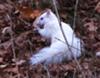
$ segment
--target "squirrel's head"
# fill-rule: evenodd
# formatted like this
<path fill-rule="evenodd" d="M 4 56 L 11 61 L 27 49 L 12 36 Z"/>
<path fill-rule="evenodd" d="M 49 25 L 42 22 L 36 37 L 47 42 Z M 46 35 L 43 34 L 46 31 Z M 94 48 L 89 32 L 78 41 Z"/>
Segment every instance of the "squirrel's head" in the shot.
<path fill-rule="evenodd" d="M 49 9 L 48 9 L 42 13 L 39 17 L 37 17 L 33 24 L 34 27 L 38 27 L 42 29 L 43 27 L 44 29 L 45 24 L 46 24 L 55 20 L 57 20 L 57 18 L 53 12 Z"/>
<path fill-rule="evenodd" d="M 41 34 L 43 36 L 50 36 L 53 32 L 51 31 L 55 28 L 54 27 L 52 24 L 54 23 L 55 24 L 57 20 L 58 22 L 56 15 L 49 9 L 48 8 L 45 12 L 38 17 L 36 19 L 33 24 L 34 27 L 37 32 L 38 30 L 39 34 Z"/>

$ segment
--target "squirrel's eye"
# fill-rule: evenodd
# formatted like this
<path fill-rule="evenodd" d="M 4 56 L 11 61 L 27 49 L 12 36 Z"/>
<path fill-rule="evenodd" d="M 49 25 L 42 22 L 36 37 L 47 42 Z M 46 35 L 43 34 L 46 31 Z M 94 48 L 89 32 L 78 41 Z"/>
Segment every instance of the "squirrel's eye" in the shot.
<path fill-rule="evenodd" d="M 43 16 L 42 18 L 39 19 L 42 20 L 43 20 Z"/>

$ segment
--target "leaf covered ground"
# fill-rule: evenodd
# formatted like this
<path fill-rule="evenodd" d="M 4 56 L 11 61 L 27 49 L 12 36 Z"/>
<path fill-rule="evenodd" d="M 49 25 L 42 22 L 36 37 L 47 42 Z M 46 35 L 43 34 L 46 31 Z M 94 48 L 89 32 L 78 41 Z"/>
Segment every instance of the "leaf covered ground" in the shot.
<path fill-rule="evenodd" d="M 49 43 L 46 43 L 46 40 L 33 32 L 34 27 L 32 25 L 33 22 L 36 17 L 46 8 L 52 8 L 54 11 L 53 7 L 50 6 L 46 0 L 0 0 L 0 78 L 50 78 L 48 77 L 53 78 L 100 78 L 100 1 L 98 0 L 79 0 L 77 8 L 75 24 L 75 32 L 84 42 L 85 47 L 86 51 L 85 52 L 79 60 L 78 58 L 79 66 L 77 64 L 75 60 L 67 62 L 67 63 L 49 65 L 47 69 L 44 65 L 31 66 L 29 63 L 29 58 L 37 51 L 42 48 L 49 45 Z M 61 19 L 67 23 L 68 23 L 73 27 L 74 18 L 75 8 L 75 1 L 77 0 L 69 0 L 71 1 L 63 0 L 57 0 L 57 7 L 58 5 L 59 12 Z M 38 6 L 37 4 L 38 2 Z"/>

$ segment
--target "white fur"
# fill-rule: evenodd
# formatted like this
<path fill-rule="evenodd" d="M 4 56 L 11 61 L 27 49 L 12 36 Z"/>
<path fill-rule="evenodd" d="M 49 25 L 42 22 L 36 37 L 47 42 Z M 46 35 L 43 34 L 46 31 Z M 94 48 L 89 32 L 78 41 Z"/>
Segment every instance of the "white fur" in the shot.
<path fill-rule="evenodd" d="M 39 64 L 44 62 L 45 64 L 56 63 L 61 63 L 63 61 L 68 60 L 72 60 L 73 56 L 75 57 L 79 57 L 81 55 L 80 44 L 81 46 L 80 41 L 80 39 L 75 36 L 75 34 L 73 35 L 73 31 L 71 27 L 67 24 L 63 22 L 61 22 L 63 29 L 63 30 L 65 34 L 69 45 L 71 50 L 73 51 L 71 52 L 70 52 L 63 36 L 59 25 L 58 20 L 55 14 L 50 10 L 47 11 L 42 14 L 42 15 L 37 18 L 33 24 L 36 29 L 37 29 L 41 36 L 42 36 L 48 39 L 49 37 L 51 40 L 51 45 L 48 47 L 44 48 L 41 50 L 36 54 L 31 57 L 31 62 L 34 66 L 34 64 Z M 45 27 L 41 29 L 39 26 L 40 26 L 42 25 Z M 72 46 L 72 43 L 72 39 L 73 41 L 74 39 L 73 44 Z M 72 35 L 73 36 L 73 40 L 72 37 Z M 42 18 L 44 19 L 41 19 Z"/>

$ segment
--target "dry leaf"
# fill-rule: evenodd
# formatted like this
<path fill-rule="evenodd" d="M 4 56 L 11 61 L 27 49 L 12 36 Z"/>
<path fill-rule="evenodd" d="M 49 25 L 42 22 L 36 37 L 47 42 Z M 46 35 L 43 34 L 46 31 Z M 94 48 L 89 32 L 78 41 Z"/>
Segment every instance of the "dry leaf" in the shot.
<path fill-rule="evenodd" d="M 100 51 L 98 52 L 96 52 L 96 56 L 99 57 L 100 57 Z"/>
<path fill-rule="evenodd" d="M 84 23 L 84 27 L 88 27 L 86 28 L 90 31 L 96 31 L 97 29 L 97 25 L 96 27 L 93 21 L 90 22 L 85 24 Z"/>
<path fill-rule="evenodd" d="M 18 71 L 19 70 L 15 67 L 10 67 L 3 70 L 6 72 L 12 72 L 17 73 Z"/>
<path fill-rule="evenodd" d="M 16 65 L 21 65 L 27 61 L 25 60 L 19 60 L 21 61 L 18 61 L 17 60 Z"/>
<path fill-rule="evenodd" d="M 24 6 L 20 6 L 20 8 L 18 5 L 18 9 L 21 14 L 21 17 L 27 19 L 33 18 L 31 19 L 33 19 L 40 15 L 41 11 L 38 9 L 33 9 L 29 7 Z"/>
<path fill-rule="evenodd" d="M 4 62 L 3 61 L 3 57 L 0 57 L 0 63 Z"/>
<path fill-rule="evenodd" d="M 8 41 L 1 44 L 0 43 L 0 47 L 3 47 L 6 51 L 10 46 L 11 48 L 11 40 Z"/>
<path fill-rule="evenodd" d="M 0 10 L 6 9 L 4 8 L 6 7 L 2 4 L 0 4 Z"/>
<path fill-rule="evenodd" d="M 0 49 L 0 56 L 2 56 L 6 54 L 8 52 L 5 50 Z"/>
<path fill-rule="evenodd" d="M 97 5 L 96 5 L 95 9 L 99 14 L 100 12 L 100 2 L 99 1 Z"/>
<path fill-rule="evenodd" d="M 7 64 L 2 64 L 4 65 L 0 65 L 1 70 L 2 69 L 7 67 L 9 65 Z"/>
<path fill-rule="evenodd" d="M 4 27 L 2 31 L 2 34 L 11 33 L 12 33 L 11 27 Z"/>

